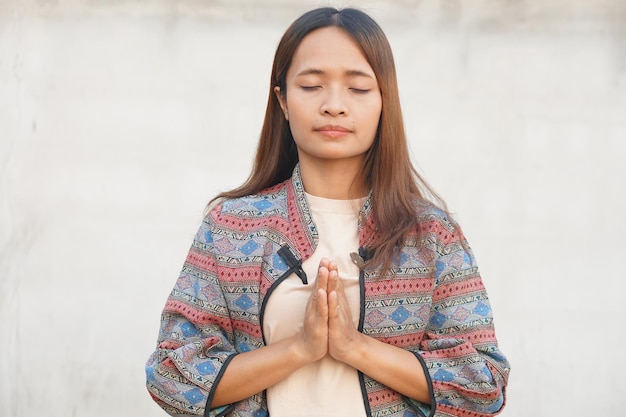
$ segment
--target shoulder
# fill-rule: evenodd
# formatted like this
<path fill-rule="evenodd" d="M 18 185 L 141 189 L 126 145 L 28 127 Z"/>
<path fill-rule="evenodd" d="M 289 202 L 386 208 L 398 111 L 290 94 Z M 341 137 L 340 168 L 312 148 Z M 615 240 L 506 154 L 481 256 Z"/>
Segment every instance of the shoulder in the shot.
<path fill-rule="evenodd" d="M 417 223 L 415 229 L 407 235 L 407 243 L 412 242 L 417 245 L 424 245 L 435 248 L 438 252 L 443 251 L 454 251 L 468 248 L 467 242 L 462 230 L 459 225 L 449 212 L 428 201 L 415 199 L 414 204 L 415 211 L 417 218 Z"/>
<path fill-rule="evenodd" d="M 446 230 L 450 233 L 454 233 L 458 226 L 456 222 L 448 212 L 432 203 L 422 199 L 414 199 L 414 207 L 417 218 L 418 219 L 419 231 L 423 232 L 427 231 Z"/>
<path fill-rule="evenodd" d="M 229 199 L 223 199 L 217 202 L 209 208 L 209 216 L 215 221 L 219 223 L 219 219 L 226 217 L 232 217 L 244 219 L 264 218 L 274 216 L 287 217 L 287 206 L 288 194 L 286 181 L 271 187 L 263 190 L 258 193 L 241 197 Z"/>

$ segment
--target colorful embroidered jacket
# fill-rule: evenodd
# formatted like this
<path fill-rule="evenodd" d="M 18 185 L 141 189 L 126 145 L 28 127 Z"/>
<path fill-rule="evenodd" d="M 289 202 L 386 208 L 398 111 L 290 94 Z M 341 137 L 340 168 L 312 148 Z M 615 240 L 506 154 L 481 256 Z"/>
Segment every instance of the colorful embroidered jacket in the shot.
<path fill-rule="evenodd" d="M 306 260 L 314 251 L 319 238 L 307 203 L 297 166 L 292 178 L 257 195 L 225 201 L 214 207 L 204 220 L 195 238 L 182 271 L 168 299 L 163 312 L 157 348 L 146 364 L 147 387 L 155 401 L 172 416 L 202 415 L 209 416 L 268 416 L 264 391 L 227 407 L 209 409 L 213 393 L 230 360 L 237 354 L 264 346 L 262 324 L 264 307 L 273 290 L 284 278 L 297 270 L 297 265 L 287 261 L 277 252 L 286 245 L 297 260 Z M 367 269 L 361 272 L 361 310 L 359 330 L 369 336 L 412 352 L 424 367 L 431 391 L 431 405 L 409 399 L 359 372 L 359 376 L 366 412 L 372 416 L 486 416 L 498 413 L 503 407 L 509 364 L 498 348 L 493 325 L 490 304 L 473 256 L 460 229 L 450 222 L 442 211 L 424 204 L 416 207 L 420 222 L 419 230 L 407 237 L 393 265 L 392 273 L 381 279 L 380 271 Z M 359 215 L 359 234 L 362 248 L 366 248 L 375 231 L 368 198 Z"/>

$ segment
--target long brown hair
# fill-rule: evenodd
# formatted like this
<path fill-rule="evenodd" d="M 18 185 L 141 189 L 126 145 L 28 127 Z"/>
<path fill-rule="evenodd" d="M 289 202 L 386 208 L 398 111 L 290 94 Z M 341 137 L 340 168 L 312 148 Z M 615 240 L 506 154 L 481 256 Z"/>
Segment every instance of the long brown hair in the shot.
<path fill-rule="evenodd" d="M 298 161 L 298 154 L 288 123 L 285 119 L 274 91 L 274 86 L 279 86 L 282 94 L 287 94 L 286 75 L 297 48 L 305 36 L 317 29 L 333 26 L 342 29 L 356 41 L 376 76 L 382 97 L 382 110 L 377 133 L 372 146 L 368 151 L 361 174 L 371 190 L 372 208 L 376 230 L 375 239 L 368 248 L 374 254 L 369 264 L 382 266 L 384 272 L 388 269 L 395 254 L 395 248 L 400 245 L 406 234 L 417 229 L 418 221 L 415 210 L 415 199 L 434 203 L 445 210 L 445 204 L 420 175 L 411 162 L 403 123 L 394 62 L 390 45 L 380 26 L 364 12 L 352 8 L 338 9 L 325 7 L 309 11 L 293 22 L 282 37 L 275 54 L 265 117 L 251 174 L 244 184 L 237 188 L 219 194 L 213 201 L 222 198 L 236 198 L 253 194 L 288 179 Z"/>

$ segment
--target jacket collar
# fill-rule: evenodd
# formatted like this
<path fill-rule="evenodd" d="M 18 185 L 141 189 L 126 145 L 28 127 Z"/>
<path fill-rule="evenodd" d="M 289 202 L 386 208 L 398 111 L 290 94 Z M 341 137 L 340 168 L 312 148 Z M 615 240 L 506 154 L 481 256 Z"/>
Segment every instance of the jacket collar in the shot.
<path fill-rule="evenodd" d="M 319 238 L 318 232 L 313 220 L 311 211 L 307 201 L 301 177 L 299 164 L 296 164 L 292 174 L 291 180 L 288 184 L 288 207 L 290 223 L 292 227 L 292 238 L 300 257 L 304 260 L 310 257 L 316 249 Z"/>
<path fill-rule="evenodd" d="M 312 255 L 317 246 L 319 238 L 319 234 L 313 219 L 305 192 L 301 176 L 299 162 L 295 167 L 292 174 L 291 180 L 288 186 L 288 208 L 290 217 L 290 221 L 294 232 L 293 241 L 303 260 L 306 259 Z M 360 246 L 367 246 L 371 241 L 375 230 L 372 212 L 372 194 L 371 190 L 360 209 L 358 226 L 359 234 Z"/>

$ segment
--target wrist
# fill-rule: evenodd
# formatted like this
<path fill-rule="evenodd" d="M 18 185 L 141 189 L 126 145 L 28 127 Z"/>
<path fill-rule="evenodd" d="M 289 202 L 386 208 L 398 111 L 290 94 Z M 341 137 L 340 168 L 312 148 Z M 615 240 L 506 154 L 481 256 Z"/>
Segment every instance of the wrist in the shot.
<path fill-rule="evenodd" d="M 369 341 L 369 337 L 359 332 L 356 332 L 354 337 L 347 349 L 344 349 L 338 352 L 334 358 L 356 369 L 360 369 L 360 365 L 367 359 L 367 348 Z"/>
<path fill-rule="evenodd" d="M 305 366 L 313 362 L 318 359 L 313 355 L 307 347 L 306 340 L 300 335 L 296 335 L 289 339 L 287 350 L 287 356 L 299 367 Z"/>

